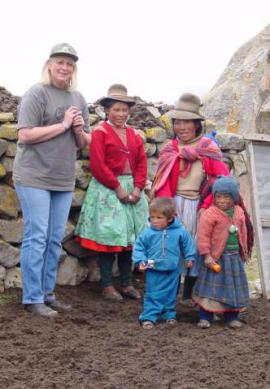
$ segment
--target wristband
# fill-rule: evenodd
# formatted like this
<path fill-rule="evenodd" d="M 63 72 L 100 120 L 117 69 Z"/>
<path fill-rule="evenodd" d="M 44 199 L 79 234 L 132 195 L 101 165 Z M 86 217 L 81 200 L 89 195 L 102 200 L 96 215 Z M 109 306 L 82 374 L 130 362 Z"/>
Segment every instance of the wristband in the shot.
<path fill-rule="evenodd" d="M 69 126 L 68 126 L 64 121 L 61 123 L 64 129 L 65 132 L 67 130 L 71 127 Z"/>

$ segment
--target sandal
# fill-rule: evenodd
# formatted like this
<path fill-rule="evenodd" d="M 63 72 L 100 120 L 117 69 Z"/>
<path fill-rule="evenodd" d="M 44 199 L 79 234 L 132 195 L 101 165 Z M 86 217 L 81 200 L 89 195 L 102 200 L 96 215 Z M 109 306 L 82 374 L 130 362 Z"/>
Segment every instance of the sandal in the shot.
<path fill-rule="evenodd" d="M 104 290 L 103 288 L 102 294 L 103 298 L 108 301 L 117 302 L 123 301 L 123 298 L 120 293 L 115 290 L 116 289 L 108 290 L 105 288 Z"/>
<path fill-rule="evenodd" d="M 202 329 L 206 329 L 210 327 L 211 325 L 211 323 L 207 320 L 200 320 L 197 324 L 198 327 Z"/>
<path fill-rule="evenodd" d="M 121 292 L 124 296 L 134 299 L 140 299 L 141 297 L 140 293 L 133 287 L 135 286 L 129 286 L 122 288 Z"/>
<path fill-rule="evenodd" d="M 153 329 L 154 325 L 154 323 L 150 321 L 144 321 L 140 323 L 142 324 L 141 325 L 143 329 L 148 330 Z"/>
<path fill-rule="evenodd" d="M 232 328 L 233 329 L 238 329 L 242 327 L 244 325 L 238 320 L 232 320 L 228 322 L 228 327 Z"/>

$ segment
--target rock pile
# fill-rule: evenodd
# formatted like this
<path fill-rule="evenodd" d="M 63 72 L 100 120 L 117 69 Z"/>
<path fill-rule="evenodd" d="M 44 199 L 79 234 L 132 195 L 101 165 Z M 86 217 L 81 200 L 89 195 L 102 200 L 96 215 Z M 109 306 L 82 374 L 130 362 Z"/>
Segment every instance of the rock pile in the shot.
<path fill-rule="evenodd" d="M 14 96 L 8 91 L 3 87 L 0 86 L 0 112 L 3 113 L 12 113 L 14 117 L 15 118 L 16 118 L 17 112 L 17 106 L 20 100 L 20 97 L 16 96 Z"/>

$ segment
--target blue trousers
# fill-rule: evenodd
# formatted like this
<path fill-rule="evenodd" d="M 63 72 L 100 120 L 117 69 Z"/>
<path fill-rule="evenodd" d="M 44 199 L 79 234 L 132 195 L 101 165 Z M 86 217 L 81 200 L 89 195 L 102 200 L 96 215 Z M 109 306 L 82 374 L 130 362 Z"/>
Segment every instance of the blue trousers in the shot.
<path fill-rule="evenodd" d="M 172 271 L 157 271 L 149 269 L 146 272 L 146 281 L 145 279 L 146 290 L 144 296 L 144 303 L 143 312 L 140 314 L 139 319 L 141 321 L 151 321 L 155 323 L 160 318 L 165 320 L 172 319 L 176 319 L 176 301 L 179 284 L 179 278 L 180 274 L 179 269 Z"/>
<path fill-rule="evenodd" d="M 213 319 L 214 313 L 212 312 L 207 311 L 201 307 L 200 308 L 199 314 L 200 320 L 206 320 L 211 322 Z M 238 319 L 239 312 L 237 311 L 228 311 L 230 312 L 225 312 L 223 313 L 224 317 L 224 320 L 227 322 Z"/>
<path fill-rule="evenodd" d="M 53 301 L 55 298 L 54 293 L 59 259 L 61 251 L 61 241 L 63 237 L 72 199 L 72 192 L 58 191 L 51 191 L 17 185 L 15 187 L 21 205 L 24 222 L 24 234 L 21 249 L 21 268 L 23 287 L 23 304 L 43 303 L 45 301 Z"/>

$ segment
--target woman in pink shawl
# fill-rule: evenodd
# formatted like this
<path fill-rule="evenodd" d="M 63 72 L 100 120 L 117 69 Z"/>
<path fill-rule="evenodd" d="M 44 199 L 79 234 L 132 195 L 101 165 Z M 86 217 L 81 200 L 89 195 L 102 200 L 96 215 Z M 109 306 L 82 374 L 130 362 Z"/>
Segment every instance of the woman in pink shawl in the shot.
<path fill-rule="evenodd" d="M 199 111 L 201 104 L 200 99 L 195 95 L 190 93 L 186 93 L 181 96 L 174 109 L 168 112 L 173 122 L 173 128 L 175 136 L 161 151 L 158 163 L 157 171 L 152 188 L 152 192 L 155 197 L 174 197 L 178 216 L 195 240 L 196 235 L 198 211 L 208 207 L 212 201 L 211 186 L 218 175 L 229 175 L 229 171 L 225 163 L 222 162 L 222 153 L 215 142 L 202 134 L 202 123 L 203 117 Z M 192 269 L 187 269 L 184 285 L 183 300 L 191 299 L 192 289 L 198 274 L 199 266 L 199 257 Z"/>

